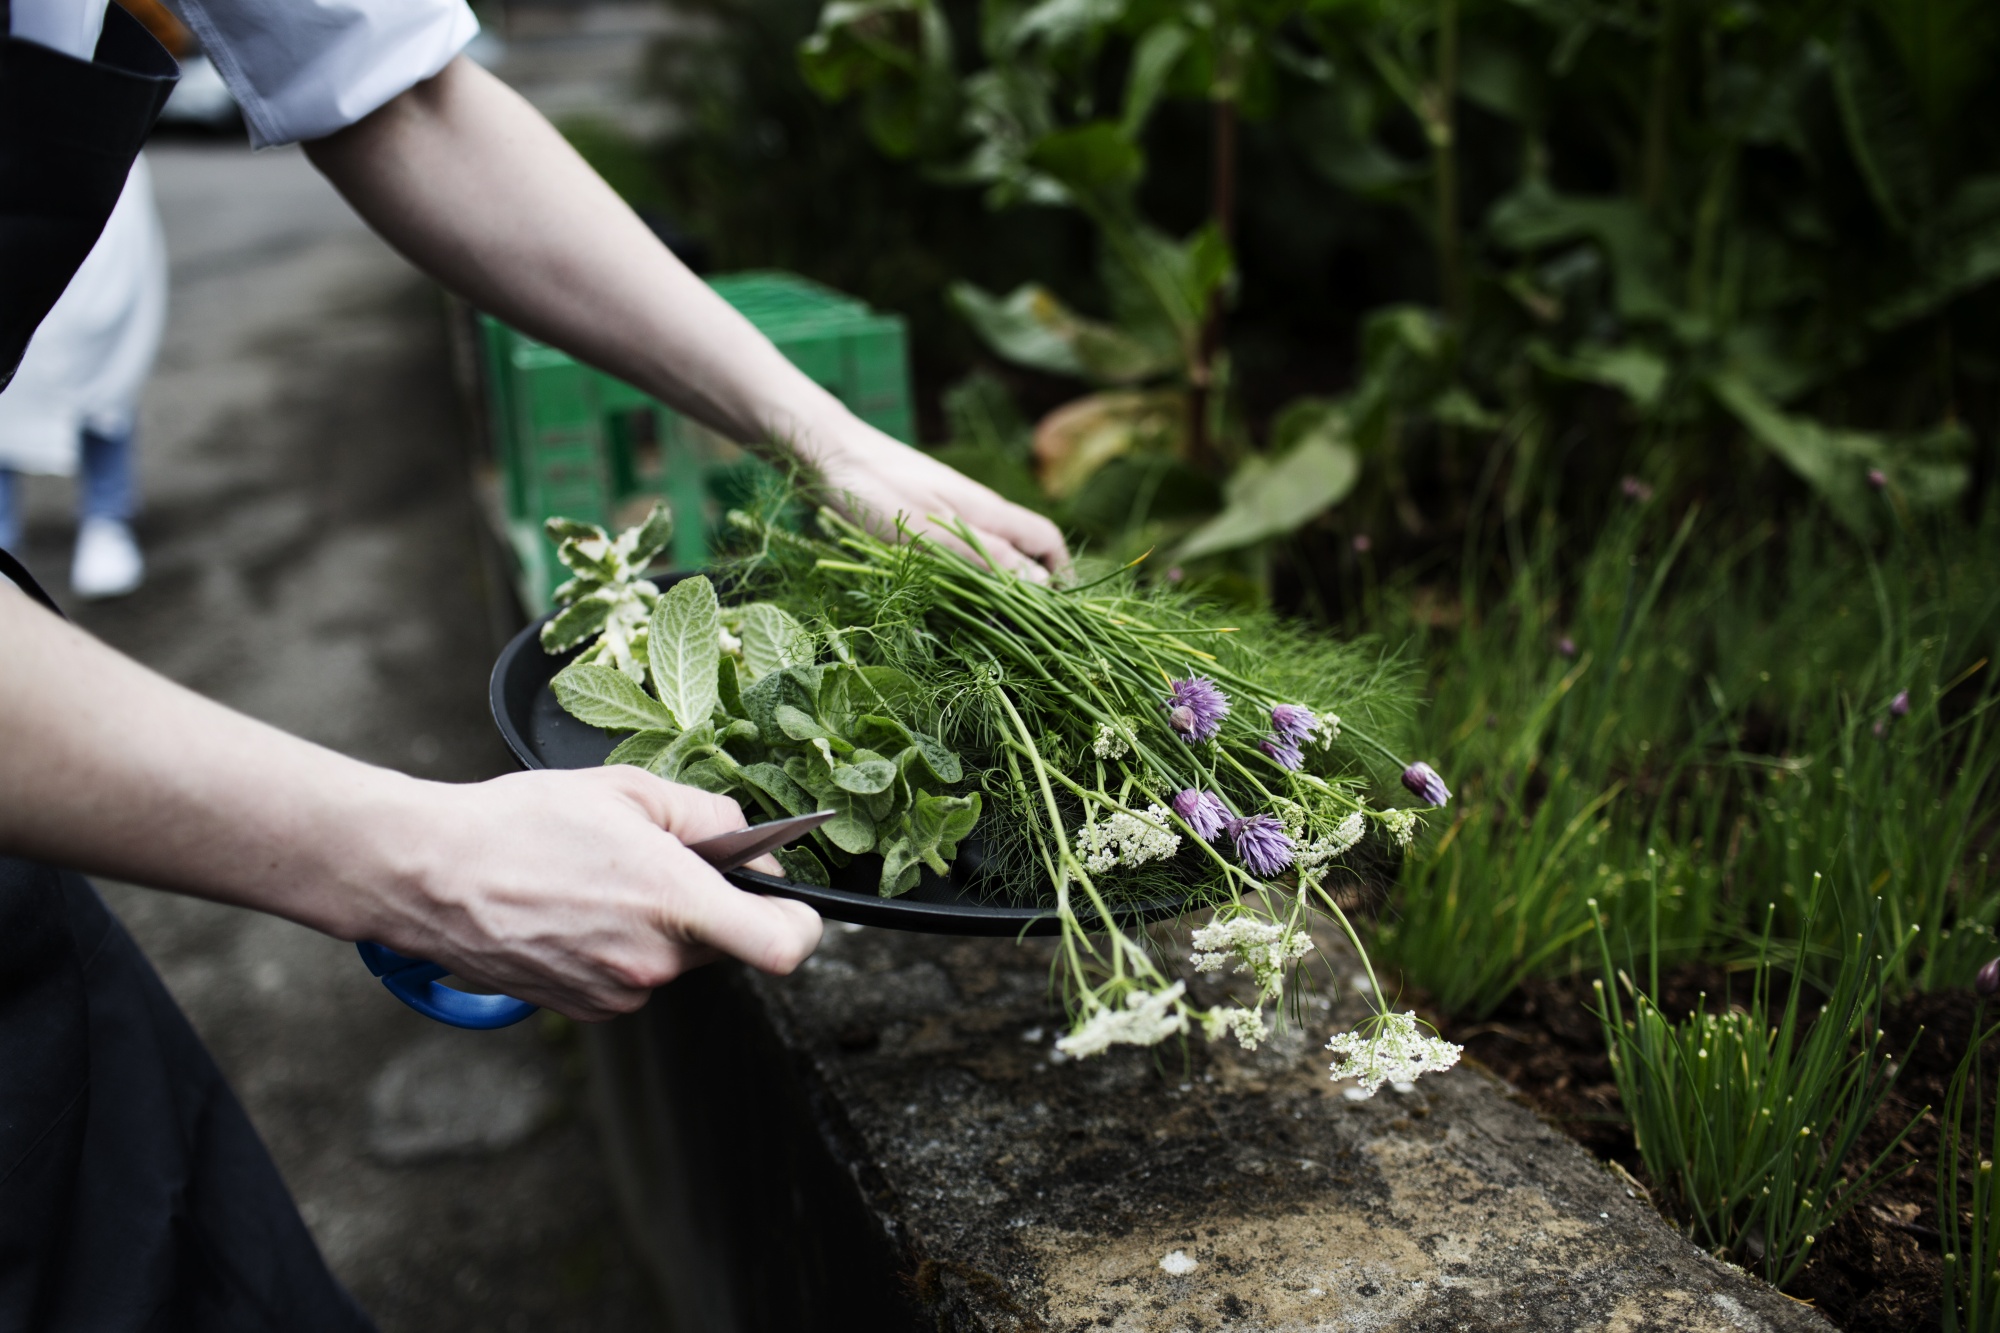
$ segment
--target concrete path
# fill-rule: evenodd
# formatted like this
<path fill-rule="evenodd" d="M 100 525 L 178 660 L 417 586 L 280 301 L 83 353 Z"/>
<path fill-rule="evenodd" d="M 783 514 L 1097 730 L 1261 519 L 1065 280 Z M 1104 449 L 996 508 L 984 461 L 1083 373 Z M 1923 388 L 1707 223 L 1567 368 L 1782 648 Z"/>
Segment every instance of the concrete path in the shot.
<path fill-rule="evenodd" d="M 83 607 L 66 598 L 70 486 L 47 480 L 30 486 L 30 562 L 91 631 L 193 689 L 332 748 L 426 777 L 471 781 L 511 767 L 484 712 L 495 631 L 464 474 L 464 415 L 454 397 L 440 296 L 365 228 L 297 152 L 182 144 L 151 149 L 174 269 L 167 345 L 144 405 L 142 469 L 149 505 L 138 526 L 153 568 L 149 584 L 129 600 Z M 366 974 L 352 948 L 271 918 L 137 889 L 107 886 L 111 898 L 218 1056 L 271 1148 L 332 1265 L 390 1333 L 533 1329 L 617 1333 L 657 1327 L 650 1294 L 624 1249 L 588 1123 L 575 1113 L 579 1073 L 572 1040 L 533 1022 L 500 1034 L 452 1034 L 400 1007 Z"/>

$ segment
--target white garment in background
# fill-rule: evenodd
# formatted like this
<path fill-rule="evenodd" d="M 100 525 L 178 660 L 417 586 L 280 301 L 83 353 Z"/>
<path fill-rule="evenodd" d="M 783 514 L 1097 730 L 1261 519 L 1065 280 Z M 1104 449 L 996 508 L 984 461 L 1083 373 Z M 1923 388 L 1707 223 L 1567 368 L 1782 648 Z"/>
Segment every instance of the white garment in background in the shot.
<path fill-rule="evenodd" d="M 466 0 L 166 0 L 169 7 L 186 23 L 223 77 L 244 114 L 254 144 L 259 147 L 321 137 L 346 127 L 443 69 L 480 30 Z M 11 0 L 11 33 L 87 59 L 101 27 L 106 0 Z"/>
<path fill-rule="evenodd" d="M 75 474 L 83 429 L 107 435 L 129 432 L 161 339 L 167 307 L 167 265 L 165 243 L 153 196 L 149 169 L 143 156 L 136 161 L 102 235 L 31 340 L 13 382 L 0 395 L 0 466 L 26 472 L 66 476 Z"/>

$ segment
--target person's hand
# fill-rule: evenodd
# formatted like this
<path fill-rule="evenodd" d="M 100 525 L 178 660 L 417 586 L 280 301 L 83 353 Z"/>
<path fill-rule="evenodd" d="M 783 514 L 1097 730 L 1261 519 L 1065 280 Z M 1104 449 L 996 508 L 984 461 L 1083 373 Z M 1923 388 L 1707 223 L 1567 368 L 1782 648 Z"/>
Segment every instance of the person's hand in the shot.
<path fill-rule="evenodd" d="M 723 953 L 770 973 L 787 974 L 811 954 L 821 937 L 821 919 L 803 903 L 739 891 L 683 845 L 745 826 L 735 801 L 654 777 L 633 766 L 523 773 L 462 787 L 427 784 L 423 808 L 414 812 L 418 846 L 404 892 L 383 894 L 366 929 L 390 948 L 436 962 L 459 977 L 590 1022 L 640 1008 L 652 990 Z M 767 856 L 752 867 L 781 874 Z"/>
<path fill-rule="evenodd" d="M 816 448 L 810 458 L 833 503 L 843 514 L 885 538 L 896 538 L 899 515 L 905 532 L 920 539 L 937 541 L 976 558 L 976 553 L 941 523 L 962 522 L 972 531 L 994 564 L 1040 583 L 1068 564 L 1069 554 L 1060 531 L 1049 519 L 1002 498 L 995 492 L 929 456 L 855 420 L 832 443 Z"/>

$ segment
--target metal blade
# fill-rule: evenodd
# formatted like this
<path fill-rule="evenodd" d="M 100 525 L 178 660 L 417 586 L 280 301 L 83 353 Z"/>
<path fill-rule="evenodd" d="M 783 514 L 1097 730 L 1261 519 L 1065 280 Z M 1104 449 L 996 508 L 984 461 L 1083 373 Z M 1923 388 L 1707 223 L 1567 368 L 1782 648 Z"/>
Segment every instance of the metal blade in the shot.
<path fill-rule="evenodd" d="M 838 812 L 822 810 L 814 813 L 767 822 L 688 844 L 688 848 L 720 872 L 737 869 L 767 852 L 787 844 L 834 818 Z"/>

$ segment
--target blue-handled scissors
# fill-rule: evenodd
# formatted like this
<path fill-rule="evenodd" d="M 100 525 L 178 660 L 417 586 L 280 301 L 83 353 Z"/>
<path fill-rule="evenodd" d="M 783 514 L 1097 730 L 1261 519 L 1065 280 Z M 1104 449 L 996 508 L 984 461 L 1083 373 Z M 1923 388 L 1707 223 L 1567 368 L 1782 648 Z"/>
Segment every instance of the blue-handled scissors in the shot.
<path fill-rule="evenodd" d="M 365 964 L 399 1000 L 425 1016 L 448 1025 L 473 1030 L 497 1029 L 517 1023 L 536 1011 L 537 1006 L 508 995 L 463 992 L 439 984 L 448 971 L 427 960 L 410 957 L 373 942 L 363 941 L 356 945 Z M 835 817 L 835 811 L 820 812 L 767 822 L 688 844 L 687 848 L 721 872 L 735 870 L 762 855 L 787 844 Z"/>

